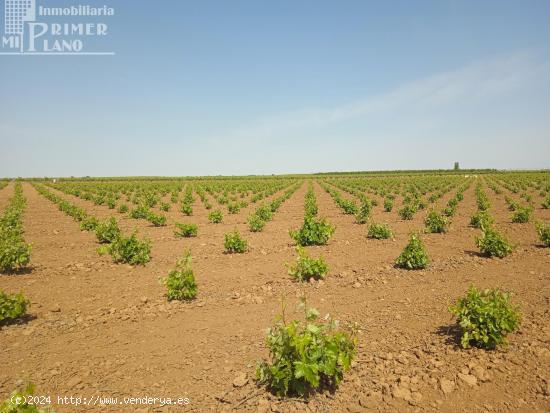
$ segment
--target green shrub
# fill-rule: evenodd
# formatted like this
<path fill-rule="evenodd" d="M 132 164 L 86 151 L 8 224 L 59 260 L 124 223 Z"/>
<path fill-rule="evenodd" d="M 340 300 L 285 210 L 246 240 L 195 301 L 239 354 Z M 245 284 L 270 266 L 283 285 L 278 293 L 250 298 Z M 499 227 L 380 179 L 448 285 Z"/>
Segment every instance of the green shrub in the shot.
<path fill-rule="evenodd" d="M 92 216 L 89 216 L 80 222 L 80 229 L 84 231 L 95 231 L 99 223 L 98 219 L 97 218 Z"/>
<path fill-rule="evenodd" d="M 540 239 L 542 243 L 545 247 L 550 247 L 550 226 L 546 226 L 542 223 L 537 223 L 536 225 L 536 229 Z"/>
<path fill-rule="evenodd" d="M 302 227 L 296 231 L 290 231 L 290 235 L 296 242 L 299 246 L 326 245 L 336 228 L 330 224 L 325 218 L 319 219 L 314 217 L 306 216 Z"/>
<path fill-rule="evenodd" d="M 147 219 L 147 217 L 149 213 L 149 208 L 144 204 L 142 204 L 130 211 L 130 217 L 134 219 Z"/>
<path fill-rule="evenodd" d="M 482 211 L 485 211 L 489 209 L 491 205 L 488 199 L 484 198 L 480 200 L 478 200 L 478 209 Z"/>
<path fill-rule="evenodd" d="M 420 239 L 415 233 L 411 234 L 409 242 L 403 251 L 397 259 L 396 258 L 395 265 L 398 267 L 408 269 L 408 270 L 421 269 L 425 268 L 428 264 L 428 257 L 424 245 Z"/>
<path fill-rule="evenodd" d="M 114 209 L 116 206 L 116 200 L 112 199 L 108 199 L 107 201 L 107 205 L 109 209 Z"/>
<path fill-rule="evenodd" d="M 510 294 L 502 292 L 497 289 L 479 291 L 472 285 L 468 291 L 466 297 L 460 299 L 450 310 L 457 318 L 457 323 L 462 328 L 461 346 L 468 349 L 471 345 L 487 349 L 493 349 L 502 344 L 506 344 L 506 335 L 518 329 L 520 324 L 520 315 L 518 309 L 514 307 L 510 304 Z"/>
<path fill-rule="evenodd" d="M 324 278 L 328 272 L 328 267 L 323 257 L 316 259 L 310 258 L 307 253 L 303 248 L 298 246 L 297 248 L 298 256 L 296 262 L 293 266 L 289 266 L 289 275 L 300 281 L 307 281 L 311 278 L 316 280 Z"/>
<path fill-rule="evenodd" d="M 269 205 L 269 209 L 270 209 L 272 213 L 276 212 L 280 206 L 286 198 L 282 199 L 284 198 L 280 197 L 272 201 Z"/>
<path fill-rule="evenodd" d="M 344 212 L 344 214 L 352 215 L 359 214 L 357 206 L 354 201 L 341 198 L 336 198 L 338 199 L 337 204 Z"/>
<path fill-rule="evenodd" d="M 104 196 L 102 195 L 95 196 L 95 198 L 92 194 L 92 199 L 95 205 L 103 205 L 105 202 Z"/>
<path fill-rule="evenodd" d="M 453 198 L 452 198 L 448 201 L 447 206 L 452 207 L 457 207 L 459 200 L 455 197 Z"/>
<path fill-rule="evenodd" d="M 97 224 L 95 232 L 96 233 L 96 237 L 100 243 L 110 243 L 114 241 L 119 236 L 121 232 L 115 217 L 111 217 L 104 221 Z"/>
<path fill-rule="evenodd" d="M 446 232 L 448 223 L 446 219 L 440 214 L 436 210 L 431 210 L 427 215 L 425 219 L 425 225 L 428 232 L 433 233 L 441 233 Z"/>
<path fill-rule="evenodd" d="M 39 405 L 33 403 L 34 387 L 32 384 L 28 384 L 26 388 L 14 390 L 6 400 L 0 404 L 0 413 L 55 413 L 50 407 L 46 406 L 36 407 Z M 45 401 L 50 399 L 49 395 Z"/>
<path fill-rule="evenodd" d="M 257 378 L 260 384 L 264 384 L 279 396 L 305 396 L 314 391 L 326 388 L 335 389 L 343 379 L 344 374 L 350 367 L 352 361 L 356 354 L 356 336 L 353 330 L 349 332 L 340 329 L 337 321 L 329 319 L 324 323 L 317 322 L 318 314 L 317 310 L 307 308 L 304 301 L 305 320 L 286 322 L 283 309 L 283 314 L 273 327 L 268 330 L 267 337 L 267 345 L 270 351 L 271 363 L 264 361 L 259 362 L 256 371 Z"/>
<path fill-rule="evenodd" d="M 506 256 L 512 252 L 513 248 L 503 235 L 502 235 L 493 228 L 486 228 L 483 232 L 483 237 L 476 237 L 476 244 L 480 249 L 481 253 L 491 257 L 495 257 L 502 258 Z"/>
<path fill-rule="evenodd" d="M 239 212 L 240 208 L 239 204 L 235 203 L 231 203 L 227 205 L 228 213 L 231 214 L 236 214 Z"/>
<path fill-rule="evenodd" d="M 310 181 L 308 188 L 308 189 L 305 196 L 305 203 L 304 207 L 305 211 L 305 216 L 308 217 L 315 217 L 318 213 L 318 208 L 314 191 L 313 186 Z"/>
<path fill-rule="evenodd" d="M 147 220 L 152 223 L 155 227 L 166 226 L 167 219 L 166 216 L 162 215 L 157 215 L 151 212 L 149 212 L 147 216 Z"/>
<path fill-rule="evenodd" d="M 541 206 L 545 209 L 550 209 L 550 197 L 548 197 L 542 202 Z"/>
<path fill-rule="evenodd" d="M 107 246 L 107 250 L 115 262 L 120 262 L 127 263 L 131 265 L 143 265 L 150 261 L 151 245 L 148 240 L 141 241 L 137 238 L 137 234 L 135 231 L 131 236 L 127 237 L 120 235 L 110 244 Z"/>
<path fill-rule="evenodd" d="M 165 212 L 166 212 L 170 211 L 171 207 L 172 206 L 168 203 L 162 202 L 160 204 L 160 209 Z"/>
<path fill-rule="evenodd" d="M 182 202 L 180 209 L 180 210 L 183 214 L 187 216 L 191 216 L 193 213 L 193 209 L 191 204 L 187 202 Z"/>
<path fill-rule="evenodd" d="M 365 224 L 370 216 L 372 208 L 372 204 L 368 199 L 364 199 L 366 200 L 363 200 L 360 206 L 356 215 L 356 222 L 359 224 Z"/>
<path fill-rule="evenodd" d="M 191 266 L 192 260 L 190 251 L 187 251 L 183 258 L 177 262 L 176 266 L 162 281 L 167 288 L 167 297 L 169 301 L 174 300 L 190 300 L 196 298 L 197 290 L 197 286 L 192 268 Z"/>
<path fill-rule="evenodd" d="M 493 217 L 492 217 L 488 211 L 477 211 L 471 218 L 470 223 L 473 227 L 481 229 L 482 228 L 486 228 L 491 227 L 494 221 Z"/>
<path fill-rule="evenodd" d="M 29 305 L 29 301 L 25 299 L 22 294 L 17 294 L 9 295 L 4 292 L 0 290 L 0 322 L 4 322 L 6 320 L 14 320 L 23 316 L 26 314 L 27 306 Z"/>
<path fill-rule="evenodd" d="M 508 205 L 508 210 L 511 211 L 515 211 L 522 206 L 515 200 L 507 196 L 505 197 L 505 201 Z"/>
<path fill-rule="evenodd" d="M 175 236 L 180 237 L 196 237 L 198 232 L 198 227 L 196 224 L 188 223 L 175 223 L 176 228 L 177 228 L 175 232 L 174 231 Z"/>
<path fill-rule="evenodd" d="M 251 214 L 248 219 L 248 222 L 250 231 L 255 232 L 261 232 L 265 226 L 266 222 L 259 216 L 256 214 Z"/>
<path fill-rule="evenodd" d="M 151 208 L 157 205 L 157 204 L 159 200 L 158 196 L 154 193 L 150 192 L 146 192 L 143 196 L 143 200 L 144 204 Z"/>
<path fill-rule="evenodd" d="M 24 242 L 22 238 L 18 236 L 9 236 L 0 238 L 0 272 L 11 272 L 22 268 L 30 263 L 31 253 L 31 245 Z"/>
<path fill-rule="evenodd" d="M 263 205 L 256 209 L 255 214 L 256 215 L 262 220 L 266 222 L 271 220 L 273 217 L 273 212 L 270 206 L 268 205 Z"/>
<path fill-rule="evenodd" d="M 21 182 L 17 181 L 14 188 L 15 195 L 11 198 L 9 203 L 4 212 L 0 217 L 0 272 L 10 272 L 21 268 L 30 263 L 31 245 L 26 243 L 23 236 L 23 230 L 22 215 L 26 205 L 26 201 L 23 195 Z"/>
<path fill-rule="evenodd" d="M 399 216 L 404 220 L 412 220 L 414 216 L 414 215 L 417 211 L 417 207 L 415 205 L 409 204 L 405 204 L 398 212 Z"/>
<path fill-rule="evenodd" d="M 369 226 L 368 231 L 368 235 L 367 233 L 368 238 L 381 239 L 386 239 L 391 238 L 393 234 L 391 230 L 387 224 L 381 224 L 371 223 Z"/>
<path fill-rule="evenodd" d="M 487 211 L 490 207 L 491 205 L 489 200 L 486 194 L 480 189 L 477 193 L 477 202 L 478 210 L 483 211 Z"/>
<path fill-rule="evenodd" d="M 387 212 L 391 212 L 393 209 L 394 204 L 394 200 L 390 198 L 385 198 L 384 201 L 384 210 Z"/>
<path fill-rule="evenodd" d="M 15 232 L 19 233 L 22 232 L 22 223 L 20 217 L 21 210 L 17 209 L 10 209 L 3 214 L 0 218 L 0 236 L 5 236 L 7 232 L 11 233 Z"/>
<path fill-rule="evenodd" d="M 225 234 L 224 241 L 225 253 L 243 253 L 247 251 L 248 245 L 247 241 L 242 238 L 239 232 L 235 229 L 233 232 Z"/>
<path fill-rule="evenodd" d="M 218 208 L 217 210 L 211 211 L 208 216 L 210 222 L 215 223 L 221 223 L 223 219 L 223 214 Z"/>
<path fill-rule="evenodd" d="M 457 208 L 456 206 L 447 206 L 447 207 L 443 209 L 443 215 L 447 217 L 452 217 L 456 214 Z"/>
<path fill-rule="evenodd" d="M 120 213 L 127 213 L 129 210 L 129 208 L 127 204 L 124 203 L 119 206 L 118 211 Z"/>
<path fill-rule="evenodd" d="M 532 213 L 532 209 L 530 207 L 526 207 L 518 206 L 512 216 L 512 222 L 517 223 L 525 223 L 529 221 L 531 217 Z"/>

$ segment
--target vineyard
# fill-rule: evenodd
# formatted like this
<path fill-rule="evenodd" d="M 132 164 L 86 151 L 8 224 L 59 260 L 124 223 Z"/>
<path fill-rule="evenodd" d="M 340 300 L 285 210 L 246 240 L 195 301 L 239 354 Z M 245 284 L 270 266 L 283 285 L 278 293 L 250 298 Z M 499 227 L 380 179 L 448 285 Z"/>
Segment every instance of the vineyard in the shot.
<path fill-rule="evenodd" d="M 0 404 L 0 412 L 10 412 L 9 397 L 32 383 L 34 394 L 126 396 L 156 395 L 189 397 L 187 407 L 133 408 L 127 411 L 365 412 L 370 411 L 550 411 L 550 172 L 416 172 L 333 174 L 259 177 L 0 180 Z M 55 411 L 120 411 L 120 406 L 60 406 L 52 401 Z"/>

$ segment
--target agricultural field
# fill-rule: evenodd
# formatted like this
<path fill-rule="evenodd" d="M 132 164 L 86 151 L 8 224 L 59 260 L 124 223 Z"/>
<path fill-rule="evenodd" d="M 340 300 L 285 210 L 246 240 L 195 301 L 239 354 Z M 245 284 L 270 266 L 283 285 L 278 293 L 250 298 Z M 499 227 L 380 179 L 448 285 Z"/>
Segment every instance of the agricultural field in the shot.
<path fill-rule="evenodd" d="M 500 172 L 488 170 L 222 177 L 0 180 L 0 403 L 32 383 L 35 396 L 51 395 L 50 405 L 55 411 L 230 412 L 307 412 L 484 411 L 489 412 L 550 411 L 550 172 Z M 185 397 L 186 405 L 122 406 L 124 397 Z M 60 403 L 58 396 L 88 398 L 81 406 Z M 7 401 L 0 411 L 12 412 Z"/>

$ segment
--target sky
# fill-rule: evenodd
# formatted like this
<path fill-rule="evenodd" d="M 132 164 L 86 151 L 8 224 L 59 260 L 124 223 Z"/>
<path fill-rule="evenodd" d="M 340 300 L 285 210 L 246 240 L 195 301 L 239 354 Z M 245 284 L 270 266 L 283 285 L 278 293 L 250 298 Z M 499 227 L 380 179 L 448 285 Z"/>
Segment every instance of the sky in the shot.
<path fill-rule="evenodd" d="M 106 56 L 0 55 L 0 176 L 172 176 L 272 174 L 341 171 L 451 168 L 456 160 L 464 168 L 535 169 L 550 167 L 550 1 L 467 1 L 270 0 L 195 1 L 37 0 L 39 7 L 63 7 L 76 4 L 113 7 L 116 15 L 102 18 L 76 17 L 77 21 L 105 21 L 108 25 L 108 35 L 85 41 L 93 50 L 115 52 Z M 3 35 L 4 13 L 2 8 L 0 24 Z M 57 22 L 56 17 L 43 20 Z"/>

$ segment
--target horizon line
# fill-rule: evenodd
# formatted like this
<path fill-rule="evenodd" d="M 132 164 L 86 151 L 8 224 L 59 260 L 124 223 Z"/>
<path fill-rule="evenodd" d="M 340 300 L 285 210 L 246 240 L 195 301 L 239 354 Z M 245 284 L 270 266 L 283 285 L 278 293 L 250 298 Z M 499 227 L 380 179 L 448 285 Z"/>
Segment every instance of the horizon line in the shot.
<path fill-rule="evenodd" d="M 232 175 L 227 175 L 221 174 L 211 175 L 133 175 L 101 176 L 84 175 L 82 176 L 53 176 L 0 177 L 0 180 L 16 180 L 20 179 L 24 180 L 57 179 L 85 179 L 89 180 L 98 179 L 113 179 L 122 178 L 126 179 L 130 178 L 139 179 L 147 178 L 150 179 L 155 178 L 170 179 L 193 178 L 207 178 L 246 177 L 271 177 L 322 175 L 344 175 L 348 174 L 357 175 L 364 174 L 368 175 L 390 173 L 417 173 L 446 172 L 459 174 L 476 172 L 480 173 L 505 172 L 534 172 L 539 173 L 546 172 L 550 172 L 550 168 L 523 169 L 489 168 L 472 168 L 470 169 L 409 169 L 346 171 L 342 171 L 291 173 L 254 174 Z"/>

